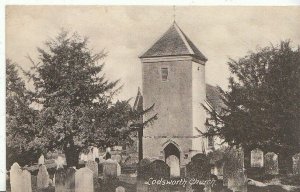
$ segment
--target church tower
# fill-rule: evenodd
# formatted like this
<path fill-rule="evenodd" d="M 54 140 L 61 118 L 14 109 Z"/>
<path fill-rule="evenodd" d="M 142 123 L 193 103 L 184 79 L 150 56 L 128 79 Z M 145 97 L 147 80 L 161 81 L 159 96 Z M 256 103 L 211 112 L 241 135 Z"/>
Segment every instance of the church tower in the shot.
<path fill-rule="evenodd" d="M 144 129 L 143 138 L 143 148 L 144 158 L 158 158 L 167 162 L 171 168 L 171 175 L 175 176 L 179 176 L 180 172 L 180 168 L 184 167 L 190 160 L 193 155 L 197 153 L 203 153 L 206 149 L 207 143 L 205 138 L 199 137 L 200 133 L 196 130 L 206 131 L 205 125 L 206 113 L 201 104 L 205 102 L 206 96 L 205 69 L 205 64 L 207 59 L 184 33 L 175 22 L 172 25 L 151 48 L 141 55 L 143 84 L 142 85 L 143 105 L 144 109 L 149 107 L 155 103 L 154 110 L 143 119 L 146 119 L 157 113 L 159 117 L 155 122 Z"/>

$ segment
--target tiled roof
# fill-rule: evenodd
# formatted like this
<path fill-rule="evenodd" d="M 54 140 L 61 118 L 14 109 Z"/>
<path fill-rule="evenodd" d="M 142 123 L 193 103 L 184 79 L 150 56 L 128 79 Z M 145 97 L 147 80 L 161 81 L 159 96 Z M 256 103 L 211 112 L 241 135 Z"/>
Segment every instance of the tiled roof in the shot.
<path fill-rule="evenodd" d="M 149 49 L 142 55 L 139 57 L 142 58 L 160 57 L 165 56 L 180 56 L 189 55 L 193 56 L 198 59 L 203 61 L 207 61 L 207 59 L 198 49 L 192 42 L 183 32 L 178 26 L 175 21 L 173 24 L 153 46 Z"/>
<path fill-rule="evenodd" d="M 215 110 L 220 112 L 222 108 L 224 108 L 225 105 L 222 99 L 221 100 L 219 89 L 218 91 L 217 87 L 207 84 L 206 85 L 206 97 L 207 101 Z"/>

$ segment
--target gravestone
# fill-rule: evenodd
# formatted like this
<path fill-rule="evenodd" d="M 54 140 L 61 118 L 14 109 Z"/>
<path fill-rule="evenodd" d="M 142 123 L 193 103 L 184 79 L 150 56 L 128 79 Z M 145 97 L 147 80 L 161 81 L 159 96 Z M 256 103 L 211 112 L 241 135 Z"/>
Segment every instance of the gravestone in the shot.
<path fill-rule="evenodd" d="M 85 154 L 83 153 L 81 153 L 80 158 L 81 161 L 83 161 L 87 158 L 85 158 Z"/>
<path fill-rule="evenodd" d="M 21 168 L 18 163 L 15 162 L 11 167 L 10 172 L 10 178 L 11 192 L 22 192 L 23 190 L 23 173 L 21 169 Z"/>
<path fill-rule="evenodd" d="M 121 186 L 120 186 L 116 188 L 115 192 L 125 192 L 125 188 Z"/>
<path fill-rule="evenodd" d="M 211 170 L 210 162 L 206 155 L 204 154 L 196 154 L 191 158 L 191 162 L 188 163 L 186 167 L 187 177 L 190 178 L 195 178 L 203 180 L 205 180 L 209 179 Z"/>
<path fill-rule="evenodd" d="M 179 177 L 180 175 L 180 162 L 178 157 L 174 155 L 171 155 L 166 158 L 166 162 L 170 168 L 170 176 L 173 177 Z"/>
<path fill-rule="evenodd" d="M 45 159 L 43 154 L 39 157 L 38 161 L 38 165 L 44 165 L 45 163 Z"/>
<path fill-rule="evenodd" d="M 76 171 L 75 176 L 75 192 L 94 192 L 93 177 L 93 173 L 89 168 L 85 167 L 82 168 Z"/>
<path fill-rule="evenodd" d="M 273 175 L 277 175 L 279 173 L 278 164 L 278 155 L 273 152 L 267 152 L 269 153 L 265 154 L 264 158 L 265 162 L 264 161 L 265 170 L 265 174 Z"/>
<path fill-rule="evenodd" d="M 232 148 L 226 153 L 225 157 L 224 170 L 224 174 L 223 181 L 225 186 L 228 186 L 229 189 L 235 191 L 246 192 L 247 190 L 247 180 L 246 176 L 244 172 L 244 153 L 242 149 L 236 149 Z"/>
<path fill-rule="evenodd" d="M 37 176 L 37 188 L 39 189 L 43 189 L 48 187 L 49 185 L 49 175 L 47 169 L 45 165 L 41 165 L 40 164 L 39 169 Z"/>
<path fill-rule="evenodd" d="M 160 160 L 152 160 L 145 158 L 140 161 L 137 168 L 138 173 L 137 178 L 136 189 L 137 191 L 146 192 L 163 192 L 167 190 L 168 190 L 169 186 L 157 185 L 153 185 L 148 183 L 149 179 L 152 178 L 159 180 L 162 179 L 169 179 L 170 177 L 170 169 L 169 167 L 164 161 Z"/>
<path fill-rule="evenodd" d="M 104 179 L 113 178 L 117 178 L 118 174 L 118 163 L 115 161 L 111 159 L 109 159 L 104 162 L 103 163 L 103 175 Z"/>
<path fill-rule="evenodd" d="M 118 162 L 119 164 L 122 160 L 122 159 L 121 155 L 117 154 L 116 155 L 112 155 L 111 158 L 112 159 Z"/>
<path fill-rule="evenodd" d="M 86 163 L 86 167 L 90 169 L 92 171 L 95 178 L 98 178 L 98 164 L 94 161 L 88 160 Z"/>
<path fill-rule="evenodd" d="M 148 159 L 144 159 L 142 160 L 141 160 L 137 167 L 138 175 L 137 175 L 139 179 L 147 180 L 152 177 L 153 178 L 170 178 L 170 169 L 169 167 L 164 161 L 160 160 L 154 160 L 152 161 Z"/>
<path fill-rule="evenodd" d="M 65 192 L 66 190 L 65 186 L 66 176 L 65 170 L 62 168 L 58 168 L 55 173 L 54 179 L 55 185 L 55 192 Z"/>
<path fill-rule="evenodd" d="M 117 161 L 117 176 L 120 176 L 121 174 L 121 167 L 119 163 Z"/>
<path fill-rule="evenodd" d="M 264 156 L 263 151 L 257 148 L 257 149 L 252 150 L 251 153 L 251 167 L 258 167 L 260 168 L 264 166 Z"/>
<path fill-rule="evenodd" d="M 66 191 L 67 192 L 75 192 L 75 177 L 76 169 L 72 167 L 73 168 L 68 168 L 66 171 L 65 187 Z"/>
<path fill-rule="evenodd" d="M 92 151 L 93 153 L 93 159 L 96 160 L 94 159 L 99 158 L 99 149 L 97 147 L 93 147 Z"/>
<path fill-rule="evenodd" d="M 31 173 L 29 171 L 25 170 L 24 169 L 22 174 L 23 180 L 23 190 L 21 191 L 26 192 L 32 192 L 31 179 Z"/>
<path fill-rule="evenodd" d="M 296 154 L 292 157 L 293 161 L 293 174 L 300 174 L 300 153 L 299 153 L 297 154 Z"/>

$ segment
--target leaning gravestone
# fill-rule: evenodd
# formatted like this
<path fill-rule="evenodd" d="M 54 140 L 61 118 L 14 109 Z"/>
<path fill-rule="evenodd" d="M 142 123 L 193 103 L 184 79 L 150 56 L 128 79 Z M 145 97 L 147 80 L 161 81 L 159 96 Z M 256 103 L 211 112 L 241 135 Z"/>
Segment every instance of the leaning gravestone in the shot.
<path fill-rule="evenodd" d="M 75 192 L 94 192 L 93 177 L 93 173 L 89 168 L 85 167 L 82 168 L 76 171 L 75 176 Z"/>
<path fill-rule="evenodd" d="M 86 167 L 90 169 L 92 171 L 95 178 L 98 178 L 98 164 L 94 161 L 88 160 L 86 163 Z"/>
<path fill-rule="evenodd" d="M 75 177 L 76 169 L 72 167 L 73 168 L 68 168 L 66 171 L 65 187 L 66 191 L 67 192 L 75 192 Z"/>
<path fill-rule="evenodd" d="M 61 168 L 59 168 L 56 170 L 54 178 L 56 179 L 54 179 L 55 185 L 55 192 L 65 192 L 66 190 L 65 191 L 65 186 L 66 174 L 64 169 L 60 167 Z"/>
<path fill-rule="evenodd" d="M 226 173 L 226 179 L 222 181 L 228 182 L 227 183 L 227 185 L 229 189 L 235 191 L 246 192 L 247 190 L 247 180 L 246 176 L 244 172 L 244 153 L 242 149 L 238 149 L 232 148 L 227 153 L 225 159 L 224 170 Z"/>
<path fill-rule="evenodd" d="M 257 148 L 257 149 L 252 150 L 251 153 L 251 167 L 258 167 L 260 168 L 264 166 L 264 156 L 263 151 Z"/>
<path fill-rule="evenodd" d="M 125 192 L 125 188 L 121 186 L 120 186 L 116 188 L 115 192 Z"/>
<path fill-rule="evenodd" d="M 296 154 L 293 156 L 293 174 L 300 174 L 300 153 Z"/>
<path fill-rule="evenodd" d="M 22 174 L 23 180 L 23 190 L 21 191 L 26 192 L 32 192 L 31 179 L 31 173 L 29 171 L 25 170 L 24 169 Z"/>
<path fill-rule="evenodd" d="M 40 164 L 39 169 L 37 176 L 37 188 L 39 189 L 43 189 L 48 187 L 49 185 L 49 175 L 47 169 L 45 165 L 41 165 Z"/>
<path fill-rule="evenodd" d="M 117 178 L 118 175 L 117 171 L 118 171 L 117 163 L 118 164 L 117 162 L 111 159 L 109 159 L 104 162 L 103 163 L 103 175 L 104 179 L 113 178 Z"/>
<path fill-rule="evenodd" d="M 273 152 L 267 152 L 269 153 L 265 154 L 264 158 L 265 162 L 264 161 L 265 170 L 265 174 L 273 175 L 277 175 L 279 173 L 278 164 L 278 155 Z"/>
<path fill-rule="evenodd" d="M 11 167 L 10 172 L 10 180 L 11 188 L 11 192 L 22 192 L 23 190 L 23 173 L 21 169 L 21 168 L 18 163 L 15 162 Z"/>

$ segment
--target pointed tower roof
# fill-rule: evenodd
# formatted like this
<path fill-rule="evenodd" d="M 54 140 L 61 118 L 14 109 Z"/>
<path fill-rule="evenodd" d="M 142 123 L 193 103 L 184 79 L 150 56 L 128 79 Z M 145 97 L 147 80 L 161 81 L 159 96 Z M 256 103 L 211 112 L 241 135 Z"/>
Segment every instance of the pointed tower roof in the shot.
<path fill-rule="evenodd" d="M 194 57 L 202 61 L 207 61 L 207 59 L 192 42 L 183 32 L 179 27 L 175 21 L 172 25 L 155 44 L 142 55 L 139 57 L 142 58 L 160 57 L 165 56 L 182 56 L 189 55 Z"/>

